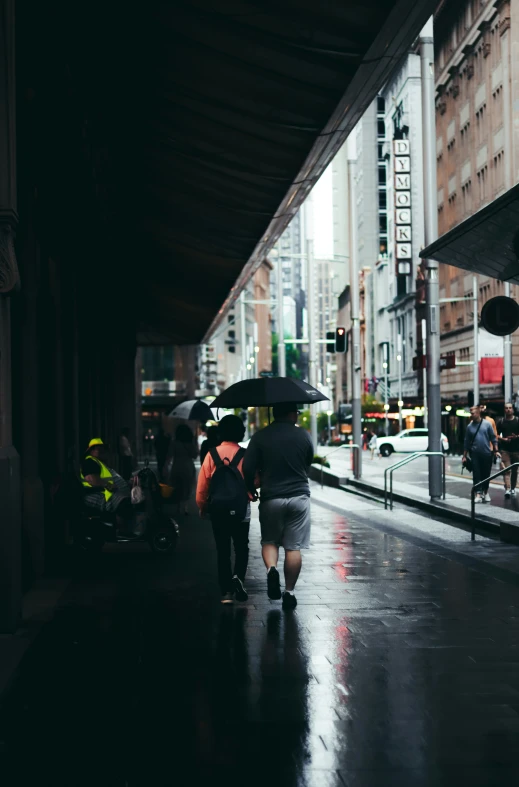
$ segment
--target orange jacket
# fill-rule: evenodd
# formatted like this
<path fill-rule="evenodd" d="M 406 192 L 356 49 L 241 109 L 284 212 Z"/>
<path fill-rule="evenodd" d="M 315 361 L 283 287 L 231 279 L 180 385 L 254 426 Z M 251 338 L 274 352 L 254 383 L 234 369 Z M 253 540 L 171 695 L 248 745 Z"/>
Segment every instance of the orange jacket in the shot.
<path fill-rule="evenodd" d="M 211 479 L 216 469 L 216 465 L 209 451 L 205 458 L 198 477 L 196 496 L 196 502 L 199 509 L 203 512 L 206 508 L 209 495 L 209 488 Z M 222 460 L 226 458 L 231 462 L 240 447 L 237 443 L 224 441 L 216 449 L 219 455 Z M 238 466 L 239 471 L 243 476 L 243 457 Z"/>

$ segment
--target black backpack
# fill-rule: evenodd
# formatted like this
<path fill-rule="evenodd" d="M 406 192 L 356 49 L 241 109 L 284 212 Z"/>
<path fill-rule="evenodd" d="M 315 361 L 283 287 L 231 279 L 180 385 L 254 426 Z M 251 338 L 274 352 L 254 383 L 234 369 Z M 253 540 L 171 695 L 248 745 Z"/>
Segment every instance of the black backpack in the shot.
<path fill-rule="evenodd" d="M 216 518 L 224 518 L 236 522 L 242 522 L 245 518 L 249 500 L 245 483 L 238 466 L 245 453 L 245 448 L 239 448 L 231 462 L 228 458 L 221 459 L 216 448 L 212 447 L 210 453 L 216 466 L 216 468 L 209 485 L 209 513 Z"/>

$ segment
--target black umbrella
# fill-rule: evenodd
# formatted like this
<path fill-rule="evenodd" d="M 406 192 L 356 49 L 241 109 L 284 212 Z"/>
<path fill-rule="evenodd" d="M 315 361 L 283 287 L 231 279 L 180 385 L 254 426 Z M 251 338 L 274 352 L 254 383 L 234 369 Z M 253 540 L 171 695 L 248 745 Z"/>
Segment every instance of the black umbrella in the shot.
<path fill-rule="evenodd" d="M 318 390 L 307 383 L 293 378 L 280 377 L 272 378 L 257 378 L 241 381 L 231 386 L 219 395 L 212 403 L 212 408 L 230 408 L 256 406 L 271 406 L 278 403 L 291 402 L 305 404 L 330 400 Z"/>
<path fill-rule="evenodd" d="M 209 420 L 215 419 L 209 406 L 202 400 L 195 399 L 186 401 L 178 405 L 169 413 L 169 417 L 180 419 L 198 421 L 204 423 Z"/>

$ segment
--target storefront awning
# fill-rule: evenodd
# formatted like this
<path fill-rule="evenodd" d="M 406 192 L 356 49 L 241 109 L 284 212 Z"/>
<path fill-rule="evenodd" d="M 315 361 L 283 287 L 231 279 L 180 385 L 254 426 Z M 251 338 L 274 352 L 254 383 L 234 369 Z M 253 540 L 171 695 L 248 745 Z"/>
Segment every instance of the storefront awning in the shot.
<path fill-rule="evenodd" d="M 433 259 L 468 271 L 519 284 L 519 185 L 516 185 L 503 195 L 439 238 L 420 253 L 423 259 Z"/>

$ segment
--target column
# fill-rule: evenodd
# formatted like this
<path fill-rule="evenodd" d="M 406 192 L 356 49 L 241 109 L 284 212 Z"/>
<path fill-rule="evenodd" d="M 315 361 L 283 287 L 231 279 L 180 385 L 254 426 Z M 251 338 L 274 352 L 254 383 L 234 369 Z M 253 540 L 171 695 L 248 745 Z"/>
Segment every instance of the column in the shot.
<path fill-rule="evenodd" d="M 21 523 L 20 468 L 19 457 L 12 443 L 11 312 L 9 296 L 19 285 L 19 277 L 14 248 L 14 235 L 17 224 L 16 199 L 16 138 L 15 117 L 16 107 L 15 84 L 14 15 L 14 0 L 0 0 L 0 171 L 3 175 L 0 179 L 0 496 L 2 511 L 0 534 L 0 632 L 11 632 L 15 630 L 20 619 L 21 603 Z"/>

